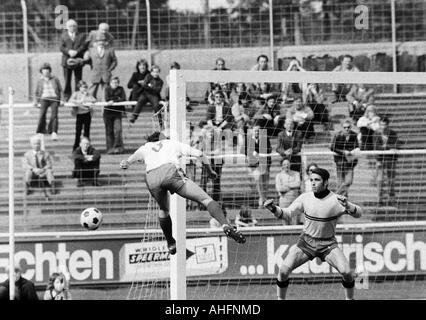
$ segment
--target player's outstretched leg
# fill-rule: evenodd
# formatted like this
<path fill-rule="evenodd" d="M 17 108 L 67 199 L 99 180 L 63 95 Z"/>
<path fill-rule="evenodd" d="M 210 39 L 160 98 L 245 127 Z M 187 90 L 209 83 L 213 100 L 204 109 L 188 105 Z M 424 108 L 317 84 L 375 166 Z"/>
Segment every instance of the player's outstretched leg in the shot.
<path fill-rule="evenodd" d="M 325 257 L 326 262 L 327 262 L 339 272 L 342 276 L 342 284 L 345 290 L 345 296 L 346 300 L 354 300 L 354 290 L 355 282 L 354 275 L 350 268 L 349 263 L 340 248 L 336 247 Z"/>
<path fill-rule="evenodd" d="M 245 243 L 246 239 L 243 234 L 230 224 L 225 216 L 222 208 L 219 203 L 215 201 L 200 187 L 191 180 L 189 178 L 186 182 L 176 193 L 185 198 L 199 203 L 204 205 L 207 209 L 211 216 L 217 220 L 223 227 L 223 230 L 226 236 L 231 238 L 240 243 Z"/>

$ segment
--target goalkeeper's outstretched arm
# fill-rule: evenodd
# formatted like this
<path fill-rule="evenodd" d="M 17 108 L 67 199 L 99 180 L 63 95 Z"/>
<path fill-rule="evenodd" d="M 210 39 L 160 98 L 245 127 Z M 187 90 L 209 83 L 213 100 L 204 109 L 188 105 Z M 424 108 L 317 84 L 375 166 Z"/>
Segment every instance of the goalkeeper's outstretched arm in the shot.
<path fill-rule="evenodd" d="M 359 218 L 362 216 L 363 212 L 362 208 L 359 206 L 347 200 L 347 198 L 343 196 L 339 195 L 337 195 L 337 198 L 340 203 L 345 209 L 344 215 L 345 214 L 347 214 L 355 218 Z"/>
<path fill-rule="evenodd" d="M 286 221 L 288 224 L 291 220 L 292 216 L 292 211 L 288 208 L 282 208 L 278 206 L 273 203 L 273 199 L 269 199 L 264 202 L 264 207 L 271 211 L 277 219 L 282 219 Z"/>

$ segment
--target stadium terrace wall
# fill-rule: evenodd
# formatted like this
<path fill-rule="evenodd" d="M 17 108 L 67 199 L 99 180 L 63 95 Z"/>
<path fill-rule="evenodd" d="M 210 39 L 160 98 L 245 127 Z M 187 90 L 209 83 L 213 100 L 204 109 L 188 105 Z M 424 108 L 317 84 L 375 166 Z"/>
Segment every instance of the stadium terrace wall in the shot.
<path fill-rule="evenodd" d="M 65 265 L 70 272 L 72 286 L 96 284 L 114 284 L 169 279 L 170 258 L 165 241 L 161 238 L 160 229 L 150 234 L 149 238 L 141 242 L 141 229 L 128 232 L 105 233 L 97 232 L 62 233 L 39 234 L 16 236 L 15 260 L 23 266 L 23 276 L 34 281 L 36 285 L 41 287 L 47 283 L 49 274 L 57 270 L 58 266 Z M 258 230 L 245 230 L 249 241 L 244 245 L 239 245 L 223 236 L 222 232 L 188 230 L 187 249 L 187 279 L 192 282 L 200 280 L 228 280 L 249 281 L 254 279 L 261 280 L 271 280 L 275 278 L 279 263 L 287 254 L 291 245 L 295 243 L 300 232 L 300 228 L 277 227 Z M 412 224 L 406 223 L 398 226 L 390 224 L 350 227 L 343 225 L 338 226 L 337 239 L 352 268 L 356 270 L 365 281 L 378 277 L 392 277 L 397 278 L 426 276 L 426 233 L 425 224 Z M 338 279 L 336 271 L 327 264 L 315 259 L 293 271 L 293 279 L 315 280 Z M 7 234 L 0 234 L 0 282 L 5 280 L 7 276 L 5 269 L 8 264 L 8 253 Z"/>
<path fill-rule="evenodd" d="M 286 70 L 290 57 L 297 57 L 307 69 L 321 71 L 330 70 L 339 62 L 338 58 L 345 54 L 349 53 L 355 56 L 355 63 L 364 71 L 392 71 L 392 43 L 379 43 L 373 44 L 321 45 L 297 46 L 292 46 L 277 48 L 274 52 L 275 70 Z M 224 57 L 227 67 L 234 70 L 247 70 L 256 63 L 256 59 L 259 54 L 265 54 L 269 56 L 269 47 L 259 47 L 255 48 L 193 49 L 152 51 L 152 62 L 160 66 L 163 80 L 169 71 L 170 63 L 177 60 L 184 69 L 213 69 L 217 57 Z M 52 66 L 53 72 L 63 81 L 63 72 L 60 65 L 61 53 L 57 52 L 30 54 L 28 61 L 29 84 L 26 75 L 26 58 L 24 54 L 0 54 L 0 102 L 7 102 L 7 86 L 15 87 L 16 93 L 15 100 L 19 102 L 26 102 L 33 99 L 26 94 L 29 87 L 32 95 L 36 81 L 39 76 L 39 68 L 42 63 L 49 62 Z M 426 71 L 426 42 L 408 42 L 398 44 L 398 71 Z M 117 50 L 118 65 L 113 74 L 120 77 L 123 86 L 125 86 L 135 68 L 136 61 L 141 58 L 148 58 L 148 51 L 133 51 Z M 196 100 L 204 97 L 206 84 L 189 84 L 188 89 L 188 96 Z M 90 69 L 86 65 L 83 72 L 83 79 L 87 79 Z"/>

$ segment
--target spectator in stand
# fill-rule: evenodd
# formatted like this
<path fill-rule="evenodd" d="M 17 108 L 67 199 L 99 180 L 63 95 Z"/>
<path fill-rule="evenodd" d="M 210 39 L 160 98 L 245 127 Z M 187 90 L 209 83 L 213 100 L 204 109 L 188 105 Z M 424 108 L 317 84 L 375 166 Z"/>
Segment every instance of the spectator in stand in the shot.
<path fill-rule="evenodd" d="M 35 135 L 30 138 L 31 150 L 29 150 L 24 154 L 23 161 L 24 177 L 25 191 L 27 196 L 32 193 L 31 186 L 33 182 L 41 183 L 42 181 L 46 181 L 50 189 L 50 192 L 53 196 L 55 193 L 55 177 L 54 179 L 52 160 L 50 155 L 48 151 L 41 150 L 41 139 L 40 135 Z"/>
<path fill-rule="evenodd" d="M 76 121 L 75 138 L 73 146 L 73 151 L 78 148 L 80 142 L 80 138 L 82 130 L 84 130 L 84 136 L 90 139 L 90 130 L 92 115 L 94 111 L 93 106 L 96 100 L 89 92 L 87 83 L 83 81 L 79 81 L 79 91 L 74 93 L 70 98 L 69 102 L 75 105 L 71 110 L 71 115 L 76 117 Z"/>
<path fill-rule="evenodd" d="M 253 99 L 253 106 L 252 110 L 253 114 L 249 116 L 251 116 L 252 117 L 263 108 L 268 98 L 275 95 L 273 91 L 272 92 L 272 88 L 271 84 L 267 83 L 261 83 L 251 93 L 251 95 Z"/>
<path fill-rule="evenodd" d="M 358 139 L 361 150 L 373 150 L 373 134 L 379 127 L 380 118 L 377 113 L 376 109 L 374 105 L 368 105 L 365 111 L 363 116 L 357 121 L 357 127 L 359 128 Z"/>
<path fill-rule="evenodd" d="M 91 74 L 91 84 L 90 91 L 93 97 L 97 98 L 98 90 L 100 86 L 102 92 L 101 96 L 104 97 L 104 89 L 109 83 L 112 76 L 112 72 L 118 64 L 114 49 L 112 48 L 106 47 L 106 36 L 102 33 L 98 33 L 96 36 L 94 46 L 89 49 L 87 58 L 90 62 L 92 67 Z"/>
<path fill-rule="evenodd" d="M 105 100 L 108 104 L 104 108 L 103 113 L 103 117 L 105 126 L 106 136 L 106 154 L 120 154 L 124 152 L 123 140 L 122 135 L 122 118 L 125 113 L 125 106 L 114 106 L 113 104 L 117 102 L 121 102 L 126 101 L 126 95 L 124 89 L 120 84 L 119 77 L 113 77 L 110 82 L 110 85 L 106 87 L 105 92 Z"/>
<path fill-rule="evenodd" d="M 66 31 L 61 35 L 60 42 L 60 50 L 62 53 L 62 65 L 64 73 L 65 84 L 64 89 L 64 97 L 65 101 L 68 101 L 72 93 L 71 82 L 73 73 L 74 73 L 75 87 L 75 91 L 77 91 L 79 81 L 82 80 L 83 62 L 84 53 L 85 53 L 87 49 L 86 34 L 78 32 L 78 26 L 76 20 L 71 19 L 66 22 Z"/>
<path fill-rule="evenodd" d="M 395 185 L 396 163 L 398 159 L 398 155 L 396 153 L 392 154 L 384 154 L 376 156 L 376 174 L 378 194 L 378 199 L 379 205 L 383 205 L 387 204 L 392 206 L 396 205 L 395 196 Z M 389 121 L 388 117 L 383 117 L 379 123 L 379 127 L 373 135 L 374 150 L 388 150 L 397 151 L 399 144 L 398 136 L 395 131 L 389 128 Z M 388 199 L 387 203 L 384 200 L 385 189 L 387 189 Z M 386 179 L 388 183 L 384 183 Z"/>
<path fill-rule="evenodd" d="M 253 216 L 251 208 L 247 206 L 241 206 L 241 207 L 235 218 L 235 225 L 238 227 L 251 227 L 256 225 L 257 221 Z"/>
<path fill-rule="evenodd" d="M 105 41 L 105 46 L 108 47 L 112 47 L 114 39 L 113 35 L 109 32 L 109 25 L 106 23 L 100 23 L 97 30 L 94 30 L 90 31 L 89 36 L 88 34 L 87 40 L 89 48 L 95 45 L 96 39 L 99 35 L 104 35 L 106 40 Z"/>
<path fill-rule="evenodd" d="M 166 107 L 169 107 L 170 93 L 170 78 L 169 73 L 166 77 L 165 81 L 166 89 L 165 91 L 166 93 L 165 103 Z M 186 96 L 186 109 L 189 113 L 190 112 L 192 111 L 191 102 L 188 96 Z M 178 70 L 182 68 L 178 62 L 173 62 L 170 67 L 170 70 Z"/>
<path fill-rule="evenodd" d="M 349 114 L 352 119 L 356 122 L 363 115 L 365 111 L 367 106 L 374 103 L 374 89 L 366 87 L 363 83 L 357 85 L 353 85 L 349 92 L 346 96 L 346 100 L 348 101 L 349 105 Z"/>
<path fill-rule="evenodd" d="M 314 114 L 311 108 L 302 102 L 302 98 L 299 94 L 299 96 L 295 96 L 295 100 L 293 102 L 291 107 L 287 109 L 286 119 L 292 119 L 295 125 L 295 129 L 301 132 L 304 139 L 310 137 L 314 135 L 314 129 L 312 121 L 314 117 Z"/>
<path fill-rule="evenodd" d="M 353 181 L 354 169 L 358 162 L 356 155 L 356 153 L 359 149 L 357 134 L 351 130 L 352 124 L 350 119 L 345 119 L 342 124 L 343 130 L 339 131 L 334 137 L 330 148 L 334 153 L 334 159 L 336 166 L 338 187 L 335 193 L 348 197 L 348 191 Z"/>
<path fill-rule="evenodd" d="M 129 121 L 132 123 L 134 123 L 138 117 L 144 105 L 148 102 L 150 102 L 153 108 L 155 113 L 158 117 L 159 125 L 162 131 L 163 128 L 163 119 L 161 111 L 162 107 L 160 103 L 161 97 L 161 93 L 164 82 L 160 77 L 160 67 L 156 65 L 152 65 L 150 73 L 144 79 L 141 84 L 142 89 L 138 99 L 138 101 L 133 112 Z"/>
<path fill-rule="evenodd" d="M 329 112 L 325 103 L 325 99 L 323 91 L 321 87 L 317 84 L 308 84 L 306 94 L 306 99 L 305 97 L 306 104 L 310 107 L 314 114 L 313 122 L 322 124 L 324 126 L 324 130 L 328 131 L 333 128 L 329 118 Z"/>
<path fill-rule="evenodd" d="M 272 71 L 272 69 L 269 64 L 269 59 L 267 55 L 263 54 L 262 54 L 257 57 L 257 63 L 249 69 L 251 70 L 249 71 Z M 261 83 L 252 83 L 249 89 L 254 91 L 257 90 L 258 92 L 260 85 L 261 87 Z"/>
<path fill-rule="evenodd" d="M 150 75 L 148 63 L 145 59 L 141 59 L 137 61 L 136 66 L 136 70 L 132 75 L 127 85 L 128 89 L 131 89 L 131 91 L 129 99 L 131 101 L 138 101 L 140 96 L 141 96 L 143 89 L 142 85 L 145 78 L 149 73 Z"/>
<path fill-rule="evenodd" d="M 51 139 L 55 141 L 58 140 L 58 109 L 61 102 L 62 94 L 63 94 L 61 85 L 59 79 L 53 75 L 51 67 L 49 63 L 44 63 L 40 69 L 41 76 L 36 85 L 35 98 L 34 105 L 40 107 L 40 113 L 36 133 L 42 134 L 46 133 L 46 114 L 49 107 L 52 109 L 47 131 L 51 135 Z"/>
<path fill-rule="evenodd" d="M 68 282 L 63 273 L 55 272 L 50 275 L 48 284 L 44 293 L 43 300 L 72 300 L 71 294 L 69 290 Z"/>
<path fill-rule="evenodd" d="M 221 88 L 222 91 L 227 92 L 229 89 L 229 91 L 233 89 L 233 87 L 231 84 L 225 83 L 217 83 L 211 82 L 209 86 L 209 88 L 206 93 L 206 97 L 208 97 L 213 89 L 217 84 L 220 84 Z M 212 70 L 219 71 L 226 71 L 231 70 L 225 66 L 225 60 L 222 58 L 220 57 L 216 59 L 215 66 Z"/>
<path fill-rule="evenodd" d="M 80 142 L 80 146 L 74 150 L 72 156 L 74 163 L 74 169 L 72 173 L 73 178 L 78 178 L 77 187 L 81 187 L 88 183 L 94 186 L 101 186 L 98 180 L 100 164 L 100 159 L 101 157 L 100 152 L 93 147 L 90 142 L 90 139 L 86 137 L 82 137 Z"/>
<path fill-rule="evenodd" d="M 276 151 L 281 155 L 282 159 L 287 159 L 290 163 L 290 170 L 299 172 L 300 175 L 301 171 L 301 156 L 300 154 L 302 146 L 303 141 L 303 137 L 301 132 L 297 130 L 294 130 L 294 123 L 291 118 L 287 118 L 284 123 L 284 129 L 278 134 L 278 138 L 277 147 Z"/>
<path fill-rule="evenodd" d="M 282 208 L 286 208 L 299 196 L 300 192 L 301 183 L 300 172 L 294 171 L 290 169 L 290 162 L 288 158 L 283 158 L 281 165 L 281 171 L 277 175 L 275 179 L 275 184 L 276 190 L 279 195 L 279 206 Z M 294 217 L 293 221 L 291 221 L 291 224 L 298 224 L 297 217 Z"/>
<path fill-rule="evenodd" d="M 302 95 L 302 97 L 306 97 L 307 93 L 307 83 L 283 83 L 282 86 L 281 92 L 282 100 L 284 103 L 288 101 L 292 101 L 294 97 L 294 95 Z M 302 69 L 300 62 L 296 59 L 292 59 L 290 62 L 288 67 L 286 71 L 297 71 L 304 72 L 306 71 L 303 67 Z"/>
<path fill-rule="evenodd" d="M 266 98 L 264 106 L 255 114 L 254 119 L 255 122 L 258 122 L 262 129 L 266 129 L 269 137 L 277 136 L 278 132 L 279 132 L 278 125 L 280 118 L 280 106 L 277 102 L 276 96 L 273 95 Z"/>
<path fill-rule="evenodd" d="M 310 175 L 315 168 L 319 168 L 319 166 L 315 163 L 311 162 L 313 163 L 308 164 L 307 168 L 306 169 L 306 173 L 303 180 L 303 185 L 302 183 L 301 189 L 302 193 L 308 192 L 312 191 L 312 185 L 310 179 Z"/>
<path fill-rule="evenodd" d="M 238 103 L 240 95 L 245 94 L 249 96 L 250 96 L 250 94 L 245 83 L 240 83 L 242 82 L 238 83 L 233 87 L 231 92 L 230 95 L 230 102 L 232 105 Z"/>
<path fill-rule="evenodd" d="M 14 300 L 26 301 L 30 301 L 39 300 L 33 281 L 27 279 L 22 276 L 22 270 L 20 266 L 16 265 L 14 270 L 15 292 L 14 296 Z M 10 279 L 8 279 L 0 284 L 0 300 L 10 300 L 9 290 L 9 285 Z M 9 269 L 10 268 L 6 267 L 6 273 L 9 274 Z"/>
<path fill-rule="evenodd" d="M 270 167 L 272 163 L 272 157 L 269 155 L 272 151 L 270 140 L 265 130 L 261 130 L 260 126 L 254 125 L 251 131 L 248 132 L 246 155 L 248 157 L 249 173 L 254 180 L 258 196 L 258 207 L 262 208 L 264 202 L 268 195 L 270 172 Z M 263 154 L 269 154 L 266 156 Z"/>
<path fill-rule="evenodd" d="M 208 107 L 206 119 L 209 125 L 209 126 L 213 127 L 218 130 L 222 130 L 229 129 L 233 127 L 233 119 L 231 107 L 229 105 L 225 100 L 225 94 L 221 91 L 215 92 L 214 98 L 215 100 L 213 104 Z"/>
<path fill-rule="evenodd" d="M 232 105 L 231 110 L 232 114 L 234 118 L 234 122 L 236 127 L 245 127 L 250 120 L 250 116 L 249 115 L 251 98 L 249 94 L 246 92 L 242 92 L 239 97 L 238 102 Z"/>
<path fill-rule="evenodd" d="M 341 60 L 341 64 L 333 69 L 333 72 L 359 72 L 359 70 L 353 63 L 353 57 L 350 55 L 344 55 Z M 346 96 L 349 92 L 351 88 L 351 84 L 341 84 L 333 83 L 332 86 L 332 90 L 335 94 L 335 98 L 334 102 L 346 101 Z"/>

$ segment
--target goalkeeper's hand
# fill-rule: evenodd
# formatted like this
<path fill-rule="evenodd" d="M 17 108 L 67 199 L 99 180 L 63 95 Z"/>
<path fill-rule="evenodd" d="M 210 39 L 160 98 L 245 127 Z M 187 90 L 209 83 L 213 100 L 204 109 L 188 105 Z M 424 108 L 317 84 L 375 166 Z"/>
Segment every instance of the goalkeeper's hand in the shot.
<path fill-rule="evenodd" d="M 129 166 L 130 165 L 128 161 L 126 160 L 122 160 L 120 163 L 120 168 L 123 169 L 127 169 Z"/>
<path fill-rule="evenodd" d="M 264 202 L 263 206 L 269 210 L 274 213 L 276 210 L 276 204 L 275 206 L 274 201 L 273 199 L 269 199 Z"/>

